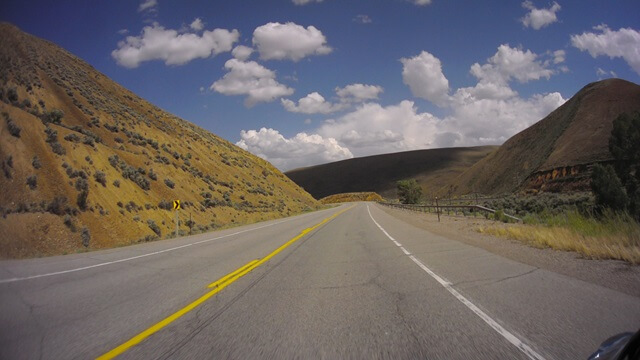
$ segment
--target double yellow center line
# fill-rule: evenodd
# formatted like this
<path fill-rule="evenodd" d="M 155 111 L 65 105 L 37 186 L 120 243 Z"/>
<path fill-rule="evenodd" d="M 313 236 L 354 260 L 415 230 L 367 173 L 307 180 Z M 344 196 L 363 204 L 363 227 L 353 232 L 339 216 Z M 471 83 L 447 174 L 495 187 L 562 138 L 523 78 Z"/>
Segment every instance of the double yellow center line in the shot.
<path fill-rule="evenodd" d="M 114 349 L 98 357 L 97 360 L 109 359 L 113 359 L 173 322 L 189 312 L 237 280 L 264 263 L 310 232 L 325 224 L 353 207 L 353 205 L 325 219 L 319 223 L 311 227 L 304 230 L 299 234 L 285 243 L 263 258 L 254 260 L 207 286 L 213 289 L 193 302 L 132 338 Z"/>

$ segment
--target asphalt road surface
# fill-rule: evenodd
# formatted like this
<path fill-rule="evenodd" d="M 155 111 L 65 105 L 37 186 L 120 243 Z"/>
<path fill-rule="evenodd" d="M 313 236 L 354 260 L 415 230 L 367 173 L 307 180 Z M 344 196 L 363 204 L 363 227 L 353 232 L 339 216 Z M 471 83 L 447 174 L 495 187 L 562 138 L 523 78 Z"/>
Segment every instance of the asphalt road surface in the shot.
<path fill-rule="evenodd" d="M 640 298 L 509 260 L 492 253 L 415 228 L 389 215 L 374 203 L 360 203 L 288 218 L 194 236 L 96 252 L 28 260 L 0 262 L 0 359 L 78 359 L 118 357 L 124 359 L 282 358 L 495 359 L 585 359 L 610 335 L 640 328 Z"/>

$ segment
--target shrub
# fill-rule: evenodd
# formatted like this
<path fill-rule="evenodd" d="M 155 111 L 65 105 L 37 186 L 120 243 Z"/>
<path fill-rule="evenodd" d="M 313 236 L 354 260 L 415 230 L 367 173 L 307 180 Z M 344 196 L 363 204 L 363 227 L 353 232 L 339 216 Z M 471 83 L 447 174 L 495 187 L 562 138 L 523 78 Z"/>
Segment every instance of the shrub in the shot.
<path fill-rule="evenodd" d="M 67 201 L 66 197 L 56 197 L 47 205 L 46 210 L 48 212 L 57 215 L 64 215 L 67 202 Z"/>
<path fill-rule="evenodd" d="M 71 230 L 74 232 L 75 232 L 75 228 L 73 224 L 73 221 L 71 216 L 67 214 L 67 215 L 64 216 L 64 220 L 63 221 L 66 226 Z"/>
<path fill-rule="evenodd" d="M 89 247 L 90 242 L 90 238 L 91 238 L 89 230 L 87 227 L 83 227 L 81 231 L 81 233 L 82 243 L 84 247 Z"/>
<path fill-rule="evenodd" d="M 66 154 L 66 150 L 65 149 L 60 143 L 56 142 L 55 143 L 51 143 L 51 147 L 53 152 L 56 154 L 60 155 L 64 155 Z"/>
<path fill-rule="evenodd" d="M 422 189 L 415 179 L 411 179 L 409 180 L 401 180 L 396 183 L 397 187 L 397 193 L 400 200 L 403 204 L 417 204 L 422 196 Z"/>
<path fill-rule="evenodd" d="M 85 136 L 82 141 L 84 143 L 82 144 L 88 145 L 92 147 L 95 147 L 94 140 L 94 138 L 90 136 Z"/>
<path fill-rule="evenodd" d="M 18 96 L 16 88 L 9 88 L 7 92 L 7 96 L 8 100 L 12 103 L 16 103 L 18 100 Z"/>
<path fill-rule="evenodd" d="M 28 177 L 27 178 L 26 182 L 32 191 L 33 190 L 37 187 L 37 179 L 36 175 L 32 175 Z"/>
<path fill-rule="evenodd" d="M 600 209 L 609 208 L 619 211 L 625 210 L 628 204 L 629 200 L 624 188 L 613 167 L 609 165 L 605 166 L 598 164 L 593 167 L 591 182 L 592 189 L 596 198 L 596 204 Z"/>
<path fill-rule="evenodd" d="M 82 178 L 78 178 L 75 183 L 75 187 L 77 191 L 88 191 L 88 183 L 86 179 Z"/>
<path fill-rule="evenodd" d="M 88 190 L 84 190 L 80 191 L 77 197 L 77 204 L 80 209 L 80 210 L 85 211 L 87 208 L 87 204 Z"/>
<path fill-rule="evenodd" d="M 161 230 L 157 224 L 151 219 L 148 219 L 147 222 L 148 225 L 155 234 L 159 237 L 161 236 Z"/>
<path fill-rule="evenodd" d="M 32 166 L 36 169 L 40 169 L 41 167 L 41 163 L 38 157 L 39 156 L 34 156 L 32 160 Z"/>
<path fill-rule="evenodd" d="M 52 143 L 57 142 L 57 136 L 58 134 L 56 130 L 49 127 L 46 127 L 44 131 L 45 132 L 47 136 L 45 141 L 49 143 Z"/>
<path fill-rule="evenodd" d="M 12 120 L 6 112 L 1 113 L 4 117 L 6 121 L 9 132 L 12 136 L 19 138 L 20 136 L 21 128 L 12 121 Z"/>
<path fill-rule="evenodd" d="M 113 181 L 113 185 L 118 188 L 120 187 L 120 181 L 116 179 L 116 180 Z"/>
<path fill-rule="evenodd" d="M 64 112 L 61 110 L 55 109 L 51 111 L 43 113 L 43 114 L 41 118 L 42 122 L 45 124 L 49 123 L 60 124 L 63 117 L 64 117 Z"/>
<path fill-rule="evenodd" d="M 155 181 L 157 180 L 157 174 L 152 170 L 154 169 L 150 169 L 148 173 L 148 177 Z"/>
<path fill-rule="evenodd" d="M 103 172 L 98 170 L 94 173 L 94 177 L 95 181 L 101 184 L 102 184 L 103 187 L 106 187 L 106 174 Z"/>
<path fill-rule="evenodd" d="M 164 182 L 169 188 L 173 189 L 175 187 L 175 183 L 169 179 L 168 178 L 164 180 Z"/>
<path fill-rule="evenodd" d="M 79 142 L 80 140 L 79 136 L 74 133 L 71 133 L 64 136 L 64 140 L 74 142 Z"/>
<path fill-rule="evenodd" d="M 164 200 L 162 200 L 158 203 L 158 207 L 161 209 L 168 210 L 172 210 L 173 208 L 172 202 Z"/>

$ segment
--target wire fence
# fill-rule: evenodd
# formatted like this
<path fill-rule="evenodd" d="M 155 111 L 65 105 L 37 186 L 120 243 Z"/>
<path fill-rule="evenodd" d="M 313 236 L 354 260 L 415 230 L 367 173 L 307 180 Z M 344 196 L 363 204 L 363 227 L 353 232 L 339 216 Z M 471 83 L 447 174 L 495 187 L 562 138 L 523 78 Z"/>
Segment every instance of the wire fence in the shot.
<path fill-rule="evenodd" d="M 436 213 L 438 216 L 438 220 L 440 220 L 440 215 L 445 213 L 449 216 L 452 212 L 456 215 L 475 216 L 480 213 L 487 218 L 489 214 L 494 215 L 497 211 L 480 205 L 463 205 L 459 204 L 455 205 L 439 205 L 436 201 L 436 205 L 423 205 L 405 204 L 385 202 L 377 202 L 382 205 L 406 210 L 428 213 Z M 517 222 L 522 222 L 522 219 L 508 214 L 503 214 L 503 216 Z"/>

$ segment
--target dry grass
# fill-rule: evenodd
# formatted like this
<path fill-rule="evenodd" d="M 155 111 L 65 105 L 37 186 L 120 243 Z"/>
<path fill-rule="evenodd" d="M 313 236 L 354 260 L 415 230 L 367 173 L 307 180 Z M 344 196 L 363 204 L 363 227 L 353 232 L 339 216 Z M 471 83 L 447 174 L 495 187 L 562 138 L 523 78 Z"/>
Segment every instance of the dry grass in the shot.
<path fill-rule="evenodd" d="M 481 233 L 517 240 L 534 247 L 577 252 L 587 258 L 594 259 L 610 259 L 623 260 L 633 264 L 640 264 L 640 225 L 627 216 L 623 215 L 609 214 L 600 220 L 582 216 L 576 213 L 569 213 L 564 215 L 557 217 L 545 224 L 526 225 L 520 224 L 499 224 L 481 227 L 477 229 Z"/>
<path fill-rule="evenodd" d="M 378 194 L 374 192 L 354 192 L 352 193 L 346 193 L 331 195 L 324 198 L 319 201 L 323 204 L 330 204 L 347 202 L 366 201 L 383 201 L 383 198 Z"/>

